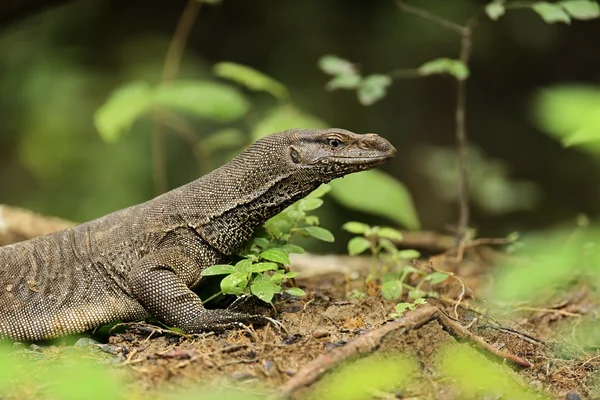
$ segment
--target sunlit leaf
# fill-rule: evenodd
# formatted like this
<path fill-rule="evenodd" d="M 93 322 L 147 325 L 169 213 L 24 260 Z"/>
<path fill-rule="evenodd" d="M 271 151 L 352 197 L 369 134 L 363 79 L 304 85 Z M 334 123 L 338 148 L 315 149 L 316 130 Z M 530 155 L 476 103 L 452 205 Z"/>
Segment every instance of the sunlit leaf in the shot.
<path fill-rule="evenodd" d="M 220 62 L 215 65 L 213 69 L 215 74 L 220 77 L 234 81 L 251 89 L 257 91 L 263 91 L 268 93 L 280 100 L 287 100 L 289 97 L 288 89 L 281 83 L 265 74 L 247 66 L 231 62 Z"/>
<path fill-rule="evenodd" d="M 288 243 L 284 245 L 283 245 L 281 249 L 289 254 L 292 253 L 300 254 L 304 254 L 305 252 L 305 250 L 301 247 L 300 246 Z"/>
<path fill-rule="evenodd" d="M 438 284 L 443 282 L 447 280 L 449 276 L 448 274 L 442 272 L 438 272 L 436 271 L 426 276 L 424 279 L 432 284 Z"/>
<path fill-rule="evenodd" d="M 318 208 L 323 204 L 323 200 L 319 198 L 313 197 L 314 198 L 307 197 L 307 198 L 300 200 L 298 204 L 300 210 L 306 211 L 310 211 L 314 210 Z"/>
<path fill-rule="evenodd" d="M 332 197 L 341 204 L 349 208 L 363 212 L 386 217 L 410 229 L 418 229 L 420 225 L 409 193 L 401 183 L 392 177 L 378 170 L 371 170 L 348 175 L 343 179 L 334 180 L 330 183 Z"/>
<path fill-rule="evenodd" d="M 122 86 L 115 90 L 104 104 L 98 108 L 94 115 L 94 123 L 102 139 L 111 143 L 118 141 L 119 137 L 128 131 L 134 122 L 150 109 L 152 105 L 152 98 L 153 94 L 151 86 L 144 82 L 133 82 Z"/>
<path fill-rule="evenodd" d="M 295 287 L 287 289 L 286 288 L 285 292 L 291 295 L 301 297 L 301 296 L 305 296 L 306 293 L 302 289 Z"/>
<path fill-rule="evenodd" d="M 439 58 L 427 62 L 419 67 L 418 71 L 420 75 L 425 76 L 437 74 L 449 74 L 460 80 L 464 80 L 468 78 L 469 74 L 468 66 L 459 60 L 444 58 Z"/>
<path fill-rule="evenodd" d="M 234 272 L 247 273 L 251 272 L 252 262 L 253 262 L 251 259 L 245 258 L 236 263 L 234 266 Z"/>
<path fill-rule="evenodd" d="M 421 254 L 416 250 L 410 249 L 405 249 L 407 250 L 402 250 L 398 251 L 397 256 L 403 259 L 410 260 L 419 258 Z"/>
<path fill-rule="evenodd" d="M 323 196 L 328 193 L 331 189 L 329 185 L 327 184 L 321 184 L 320 186 L 308 195 L 308 197 L 312 197 L 319 198 Z"/>
<path fill-rule="evenodd" d="M 253 282 L 250 287 L 252 294 L 256 296 L 263 301 L 267 303 L 271 302 L 275 293 L 277 293 L 281 290 L 279 286 L 273 282 L 267 276 L 261 275 L 256 278 Z"/>
<path fill-rule="evenodd" d="M 386 238 L 392 240 L 400 241 L 403 240 L 403 236 L 401 232 L 395 229 L 387 227 L 383 227 L 378 230 L 377 234 L 379 237 Z"/>
<path fill-rule="evenodd" d="M 248 281 L 248 274 L 239 272 L 235 272 L 228 275 L 222 279 L 220 285 L 221 289 L 224 294 L 242 294 L 245 287 Z"/>
<path fill-rule="evenodd" d="M 363 234 L 370 230 L 372 228 L 368 225 L 363 223 L 352 221 L 348 222 L 347 222 L 341 227 L 345 230 L 351 233 L 356 234 Z"/>
<path fill-rule="evenodd" d="M 253 140 L 257 140 L 272 133 L 284 131 L 289 129 L 298 128 L 323 129 L 328 127 L 328 124 L 314 116 L 304 113 L 297 109 L 290 106 L 283 106 L 274 109 L 264 118 L 256 124 L 252 132 L 252 136 Z"/>
<path fill-rule="evenodd" d="M 362 253 L 371 247 L 371 242 L 367 239 L 363 237 L 353 237 L 348 243 L 347 247 L 349 255 L 357 255 Z"/>
<path fill-rule="evenodd" d="M 290 265 L 290 261 L 287 253 L 280 249 L 274 248 L 272 249 L 266 250 L 260 253 L 260 257 L 267 260 L 272 261 L 286 265 Z"/>
<path fill-rule="evenodd" d="M 218 264 L 220 265 L 216 265 L 210 266 L 203 270 L 201 273 L 202 276 L 209 276 L 218 275 L 229 274 L 233 272 L 234 272 L 234 267 L 233 265 L 223 264 Z"/>
<path fill-rule="evenodd" d="M 392 82 L 391 78 L 386 75 L 375 74 L 365 77 L 360 83 L 357 93 L 358 98 L 360 103 L 364 105 L 371 105 L 384 97 L 386 93 L 387 88 Z"/>
<path fill-rule="evenodd" d="M 596 87 L 580 85 L 560 85 L 541 90 L 535 98 L 534 109 L 536 120 L 541 129 L 570 145 L 592 142 L 600 139 L 600 90 Z"/>
<path fill-rule="evenodd" d="M 493 20 L 497 20 L 505 14 L 505 7 L 503 3 L 499 1 L 493 1 L 485 6 L 485 11 L 489 18 Z"/>
<path fill-rule="evenodd" d="M 275 271 L 279 268 L 277 264 L 273 262 L 261 262 L 253 264 L 249 267 L 250 272 L 256 273 L 259 273 L 267 271 Z"/>
<path fill-rule="evenodd" d="M 354 89 L 358 87 L 362 79 L 359 75 L 353 74 L 349 75 L 339 75 L 335 77 L 328 82 L 325 87 L 327 90 L 332 91 L 338 89 Z"/>
<path fill-rule="evenodd" d="M 572 18 L 580 20 L 588 20 L 595 19 L 600 17 L 600 6 L 597 2 L 588 0 L 567 0 L 559 2 L 559 3 L 566 11 Z"/>
<path fill-rule="evenodd" d="M 544 21 L 548 23 L 563 22 L 569 24 L 571 20 L 569 15 L 559 4 L 555 4 L 546 2 L 537 2 L 532 5 L 532 8 Z"/>
<path fill-rule="evenodd" d="M 249 104 L 242 94 L 236 89 L 230 86 L 218 83 L 208 81 L 192 80 L 186 81 L 182 80 L 168 83 L 158 87 L 155 92 L 154 101 L 155 105 L 166 107 L 170 109 L 190 114 L 199 117 L 211 119 L 222 122 L 228 122 L 236 120 L 245 114 L 249 108 Z"/>
<path fill-rule="evenodd" d="M 402 292 L 403 294 L 404 287 L 402 282 L 398 280 L 391 280 L 383 283 L 381 288 L 381 292 L 385 299 L 392 301 L 397 300 L 402 297 Z"/>
<path fill-rule="evenodd" d="M 325 229 L 320 227 L 314 226 L 310 226 L 302 228 L 298 231 L 303 232 L 305 232 L 310 236 L 317 239 L 328 242 L 334 242 L 334 237 L 332 233 Z"/>
<path fill-rule="evenodd" d="M 356 75 L 356 69 L 354 65 L 350 62 L 346 60 L 333 55 L 327 55 L 321 57 L 318 62 L 320 69 L 326 73 L 332 75 Z"/>

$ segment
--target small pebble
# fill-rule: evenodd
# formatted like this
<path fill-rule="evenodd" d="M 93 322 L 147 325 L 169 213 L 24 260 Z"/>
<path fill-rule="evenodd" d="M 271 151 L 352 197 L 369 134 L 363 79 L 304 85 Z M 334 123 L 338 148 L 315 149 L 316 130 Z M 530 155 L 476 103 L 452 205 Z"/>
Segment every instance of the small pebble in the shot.
<path fill-rule="evenodd" d="M 321 338 L 328 337 L 332 334 L 331 333 L 325 330 L 316 330 L 313 332 L 313 336 L 318 339 Z"/>

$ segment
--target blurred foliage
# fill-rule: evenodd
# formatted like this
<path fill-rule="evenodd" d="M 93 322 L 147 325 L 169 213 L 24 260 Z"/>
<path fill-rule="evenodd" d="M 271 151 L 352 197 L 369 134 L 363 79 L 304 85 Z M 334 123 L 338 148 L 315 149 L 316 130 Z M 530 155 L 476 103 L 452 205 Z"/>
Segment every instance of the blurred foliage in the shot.
<path fill-rule="evenodd" d="M 546 88 L 540 91 L 535 100 L 534 106 L 535 118 L 541 129 L 559 140 L 566 146 L 579 146 L 590 149 L 597 153 L 600 148 L 600 104 L 600 87 L 573 84 L 571 85 L 562 85 Z"/>
<path fill-rule="evenodd" d="M 491 361 L 468 345 L 464 344 L 454 344 L 447 347 L 438 353 L 436 357 L 440 374 L 445 377 L 451 379 L 452 386 L 461 391 L 458 398 L 465 399 L 497 398 L 516 399 L 548 399 L 549 397 L 541 393 L 537 393 L 529 389 L 519 376 L 508 367 Z"/>
<path fill-rule="evenodd" d="M 600 280 L 600 231 L 597 227 L 593 228 L 582 226 L 571 230 L 562 229 L 533 234 L 522 239 L 517 252 L 518 258 L 507 260 L 498 265 L 493 285 L 488 290 L 489 300 L 497 303 L 514 305 L 512 304 L 523 303 L 534 306 L 540 306 L 544 304 L 552 304 L 552 298 L 556 299 L 558 293 L 564 293 L 580 282 L 584 282 L 593 288 L 592 293 L 597 293 L 597 285 Z"/>
<path fill-rule="evenodd" d="M 539 187 L 533 182 L 511 179 L 507 166 L 502 160 L 491 159 L 485 155 L 481 149 L 471 145 L 469 152 L 468 166 L 469 170 L 469 192 L 473 203 L 487 213 L 500 215 L 521 210 L 533 210 L 541 200 L 541 193 Z M 414 161 L 418 169 L 430 179 L 434 184 L 433 188 L 444 198 L 450 201 L 456 201 L 458 197 L 458 161 L 455 149 L 429 146 L 421 148 L 414 157 Z"/>
<path fill-rule="evenodd" d="M 397 391 L 403 391 L 410 382 L 418 378 L 419 368 L 417 361 L 404 355 L 391 353 L 385 355 L 375 354 L 352 362 L 346 363 L 317 383 L 306 398 L 311 399 L 347 399 L 351 400 L 372 399 L 376 394 Z"/>

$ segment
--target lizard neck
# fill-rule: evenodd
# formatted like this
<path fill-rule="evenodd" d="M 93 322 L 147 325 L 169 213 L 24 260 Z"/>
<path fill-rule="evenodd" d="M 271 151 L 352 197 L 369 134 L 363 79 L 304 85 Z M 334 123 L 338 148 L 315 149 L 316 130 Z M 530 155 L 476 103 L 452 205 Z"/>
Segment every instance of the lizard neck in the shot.
<path fill-rule="evenodd" d="M 302 170 L 290 164 L 286 153 L 290 136 L 281 136 L 258 141 L 228 163 L 191 183 L 168 193 L 161 204 L 169 204 L 177 219 L 193 229 L 218 251 L 226 255 L 234 254 L 251 236 L 254 230 L 261 224 L 297 200 L 305 196 L 322 183 Z"/>

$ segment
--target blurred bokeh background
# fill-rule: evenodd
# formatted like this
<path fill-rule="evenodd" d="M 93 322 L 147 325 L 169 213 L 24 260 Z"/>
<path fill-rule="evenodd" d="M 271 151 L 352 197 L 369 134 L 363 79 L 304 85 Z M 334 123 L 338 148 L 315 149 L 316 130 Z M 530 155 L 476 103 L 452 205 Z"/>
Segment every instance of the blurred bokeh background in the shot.
<path fill-rule="evenodd" d="M 152 136 L 154 120 L 150 114 L 137 120 L 126 134 L 113 143 L 104 142 L 94 124 L 94 114 L 118 87 L 137 80 L 155 84 L 160 80 L 169 43 L 186 1 L 94 0 L 50 1 L 39 0 L 9 0 L 0 6 L 0 202 L 82 222 L 153 197 Z M 382 168 L 406 184 L 424 229 L 444 230 L 458 221 L 453 124 L 457 81 L 448 76 L 395 80 L 382 100 L 370 106 L 360 105 L 353 90 L 326 91 L 325 86 L 330 77 L 318 68 L 318 59 L 331 53 L 354 62 L 366 74 L 416 67 L 438 57 L 457 58 L 461 38 L 429 21 L 400 11 L 393 1 L 335 0 L 324 1 L 226 0 L 218 4 L 203 4 L 188 40 L 177 79 L 218 80 L 211 67 L 220 61 L 232 61 L 260 70 L 286 85 L 296 107 L 328 124 L 361 133 L 376 132 L 389 139 L 399 149 L 397 158 Z M 536 123 L 536 104 L 542 91 L 559 85 L 576 83 L 594 89 L 600 80 L 600 20 L 548 24 L 530 10 L 512 10 L 496 22 L 482 15 L 475 31 L 468 84 L 467 125 L 473 147 L 471 160 L 473 211 L 471 224 L 483 235 L 503 235 L 514 230 L 529 231 L 573 222 L 580 212 L 594 219 L 600 210 L 600 165 L 595 149 L 564 146 Z M 179 186 L 214 168 L 231 156 L 231 149 L 199 159 L 186 140 L 166 126 L 164 136 L 168 188 Z M 239 88 L 251 105 L 245 118 L 225 124 L 201 118 L 185 117 L 185 123 L 199 138 L 226 127 L 246 132 L 274 106 L 273 97 Z M 421 0 L 409 2 L 461 25 L 485 3 L 473 0 Z M 394 223 L 347 209 L 331 201 L 322 212 L 322 225 L 337 233 L 342 222 L 358 219 L 373 223 Z"/>

